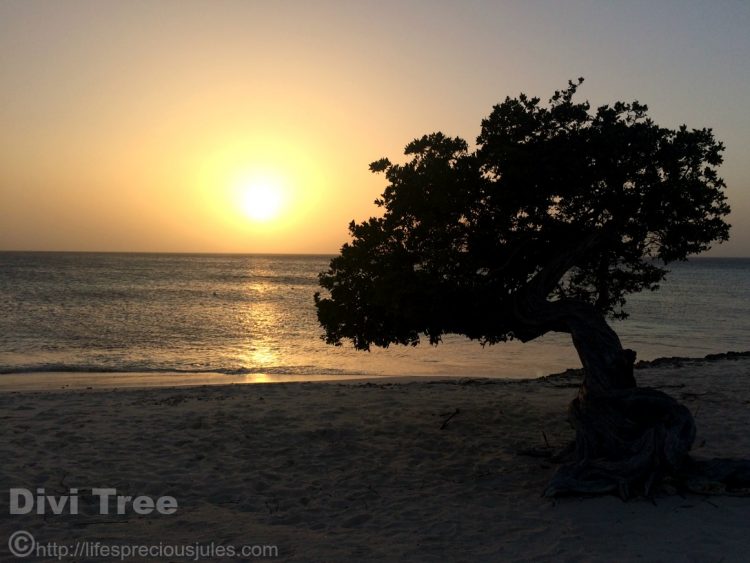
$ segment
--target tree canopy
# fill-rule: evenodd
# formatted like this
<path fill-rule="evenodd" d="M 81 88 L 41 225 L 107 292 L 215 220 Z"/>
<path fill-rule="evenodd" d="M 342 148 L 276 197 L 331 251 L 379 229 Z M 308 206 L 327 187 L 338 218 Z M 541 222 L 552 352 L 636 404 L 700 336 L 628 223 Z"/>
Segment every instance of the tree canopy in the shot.
<path fill-rule="evenodd" d="M 385 158 L 370 164 L 371 171 L 384 174 L 388 184 L 377 203 L 384 215 L 348 226 L 352 237 L 319 280 L 327 295 L 314 296 L 327 343 L 338 344 L 349 338 L 356 348 L 418 343 L 423 336 L 436 344 L 445 333 L 457 333 L 490 344 L 514 338 L 529 340 L 551 330 L 567 330 L 554 322 L 530 324 L 521 304 L 532 293 L 548 302 L 580 302 L 607 316 L 624 317 L 627 294 L 657 287 L 667 272 L 664 265 L 702 251 L 728 238 L 729 226 L 723 219 L 730 212 L 718 172 L 724 148 L 709 129 L 665 128 L 653 123 L 644 104 L 618 102 L 592 109 L 588 102 L 574 102 L 581 79 L 554 93 L 547 104 L 523 94 L 498 104 L 483 122 L 473 150 L 465 140 L 432 132 L 405 146 L 406 163 L 396 164 Z"/>

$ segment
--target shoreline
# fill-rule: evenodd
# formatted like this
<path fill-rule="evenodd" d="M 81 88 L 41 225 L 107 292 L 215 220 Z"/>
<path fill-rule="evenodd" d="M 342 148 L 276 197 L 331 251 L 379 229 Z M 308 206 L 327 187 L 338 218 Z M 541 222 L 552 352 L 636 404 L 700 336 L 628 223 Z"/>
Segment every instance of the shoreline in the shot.
<path fill-rule="evenodd" d="M 581 378 L 583 368 L 571 368 L 563 371 L 538 377 L 521 378 L 479 377 L 467 375 L 424 375 L 310 374 L 270 374 L 264 373 L 242 374 L 230 374 L 218 372 L 175 372 L 171 371 L 139 372 L 87 372 L 65 371 L 14 372 L 0 374 L 0 393 L 67 390 L 162 388 L 195 387 L 211 385 L 246 385 L 290 383 L 395 383 L 439 381 L 479 381 L 487 383 L 499 382 L 536 381 L 565 378 Z M 639 361 L 633 366 L 636 371 L 658 368 L 680 367 L 699 362 L 717 362 L 750 357 L 750 351 L 730 351 L 722 353 L 708 354 L 702 357 L 663 357 L 645 361 Z"/>
<path fill-rule="evenodd" d="M 171 388 L 234 385 L 249 385 L 314 382 L 345 382 L 370 380 L 403 379 L 399 376 L 371 376 L 338 374 L 334 375 L 264 374 L 228 374 L 217 372 L 69 372 L 41 372 L 0 373 L 0 393 L 13 392 L 94 389 L 106 390 L 115 389 Z"/>

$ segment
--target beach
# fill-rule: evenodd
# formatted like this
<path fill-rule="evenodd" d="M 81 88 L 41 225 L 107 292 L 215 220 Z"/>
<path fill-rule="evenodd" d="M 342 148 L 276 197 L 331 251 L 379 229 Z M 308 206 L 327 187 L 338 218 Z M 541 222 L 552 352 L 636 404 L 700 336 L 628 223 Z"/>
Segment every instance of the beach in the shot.
<path fill-rule="evenodd" d="M 116 388 L 65 384 L 74 376 L 61 373 L 54 387 L 0 392 L 2 488 L 44 489 L 44 495 L 61 496 L 78 489 L 80 514 L 10 514 L 7 505 L 2 510 L 3 561 L 8 555 L 5 539 L 18 530 L 26 530 L 40 543 L 98 542 L 108 545 L 166 545 L 275 546 L 278 561 L 746 561 L 750 548 L 750 498 L 690 493 L 623 502 L 616 497 L 546 499 L 540 495 L 556 467 L 549 459 L 528 454 L 562 448 L 574 435 L 566 421 L 566 405 L 575 396 L 579 373 L 572 372 L 535 380 L 448 378 L 378 379 L 324 382 Z M 697 457 L 750 457 L 750 357 L 741 355 L 704 360 L 658 361 L 635 371 L 639 384 L 661 388 L 689 406 L 699 430 L 693 451 Z M 113 488 L 121 495 L 172 496 L 179 506 L 173 514 L 139 514 L 130 509 L 123 514 L 100 514 L 91 488 Z M 103 560 L 80 555 L 76 560 Z"/>

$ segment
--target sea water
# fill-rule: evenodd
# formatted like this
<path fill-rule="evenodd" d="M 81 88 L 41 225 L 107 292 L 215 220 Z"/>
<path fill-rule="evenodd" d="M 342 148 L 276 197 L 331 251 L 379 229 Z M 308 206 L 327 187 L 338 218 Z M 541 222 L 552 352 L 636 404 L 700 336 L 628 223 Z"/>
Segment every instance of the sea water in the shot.
<path fill-rule="evenodd" d="M 460 336 L 447 336 L 442 344 L 356 351 L 349 345 L 333 347 L 323 343 L 313 301 L 318 273 L 326 268 L 331 256 L 303 255 L 228 255 L 0 252 L 0 373 L 49 372 L 196 372 L 238 374 L 271 374 L 295 376 L 328 375 L 445 375 L 502 377 L 534 377 L 581 365 L 567 334 L 551 334 L 528 344 L 513 342 L 484 347 Z M 637 350 L 639 360 L 668 356 L 693 356 L 750 349 L 750 259 L 698 259 L 674 265 L 661 290 L 631 296 L 628 302 L 629 320 L 612 322 L 625 346 Z"/>

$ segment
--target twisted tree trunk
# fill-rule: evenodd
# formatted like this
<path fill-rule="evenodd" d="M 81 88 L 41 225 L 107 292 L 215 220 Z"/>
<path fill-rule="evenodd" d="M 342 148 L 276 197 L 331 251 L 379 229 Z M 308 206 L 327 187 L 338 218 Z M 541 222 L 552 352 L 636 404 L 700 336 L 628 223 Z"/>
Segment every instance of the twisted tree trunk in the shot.
<path fill-rule="evenodd" d="M 676 475 L 683 467 L 695 437 L 695 423 L 689 410 L 671 397 L 658 390 L 637 387 L 633 373 L 634 351 L 623 349 L 616 334 L 594 308 L 582 303 L 566 305 L 567 315 L 563 322 L 567 325 L 584 368 L 584 378 L 578 394 L 569 407 L 569 420 L 576 431 L 574 462 L 561 467 L 545 491 L 545 495 L 552 496 L 567 493 L 596 493 L 617 492 L 622 498 L 651 494 L 653 486 L 669 475 Z"/>
<path fill-rule="evenodd" d="M 569 300 L 547 301 L 542 292 L 529 292 L 519 301 L 516 316 L 523 328 L 519 328 L 517 336 L 526 341 L 552 330 L 569 333 L 583 365 L 584 377 L 577 396 L 569 406 L 569 420 L 576 432 L 575 446 L 568 451 L 573 462 L 561 467 L 545 491 L 545 495 L 552 496 L 569 493 L 600 493 L 617 492 L 622 498 L 651 493 L 652 487 L 666 476 L 679 472 L 683 466 L 695 437 L 695 424 L 690 411 L 671 397 L 658 390 L 637 387 L 633 372 L 635 352 L 623 348 L 617 335 L 598 311 L 588 303 Z"/>
<path fill-rule="evenodd" d="M 515 301 L 516 337 L 525 342 L 552 331 L 569 333 L 583 365 L 584 375 L 578 395 L 569 406 L 569 420 L 576 432 L 575 443 L 565 452 L 568 463 L 560 467 L 545 491 L 546 496 L 576 493 L 617 493 L 624 499 L 634 496 L 652 494 L 654 487 L 669 479 L 676 487 L 695 492 L 719 492 L 728 490 L 738 493 L 750 493 L 750 461 L 723 459 L 696 461 L 688 456 L 696 434 L 695 422 L 689 410 L 667 394 L 655 389 L 638 387 L 633 374 L 635 352 L 623 348 L 617 335 L 594 306 L 583 301 L 567 300 L 548 301 L 547 297 L 573 263 L 577 254 L 584 251 L 595 242 L 597 235 L 593 235 L 572 252 L 559 256 L 537 274 Z"/>
<path fill-rule="evenodd" d="M 709 460 L 694 460 L 689 454 L 696 432 L 693 416 L 687 408 L 665 393 L 654 389 L 637 387 L 633 374 L 634 352 L 622 348 L 618 337 L 595 308 L 583 303 L 546 302 L 545 308 L 565 312 L 563 323 L 569 330 L 584 367 L 584 378 L 578 394 L 569 407 L 569 420 L 576 432 L 575 448 L 571 452 L 572 462 L 560 467 L 545 491 L 546 497 L 570 493 L 617 493 L 624 499 L 639 495 L 651 495 L 655 488 L 667 480 L 678 489 L 705 494 L 750 494 L 750 461 L 718 458 Z"/>

